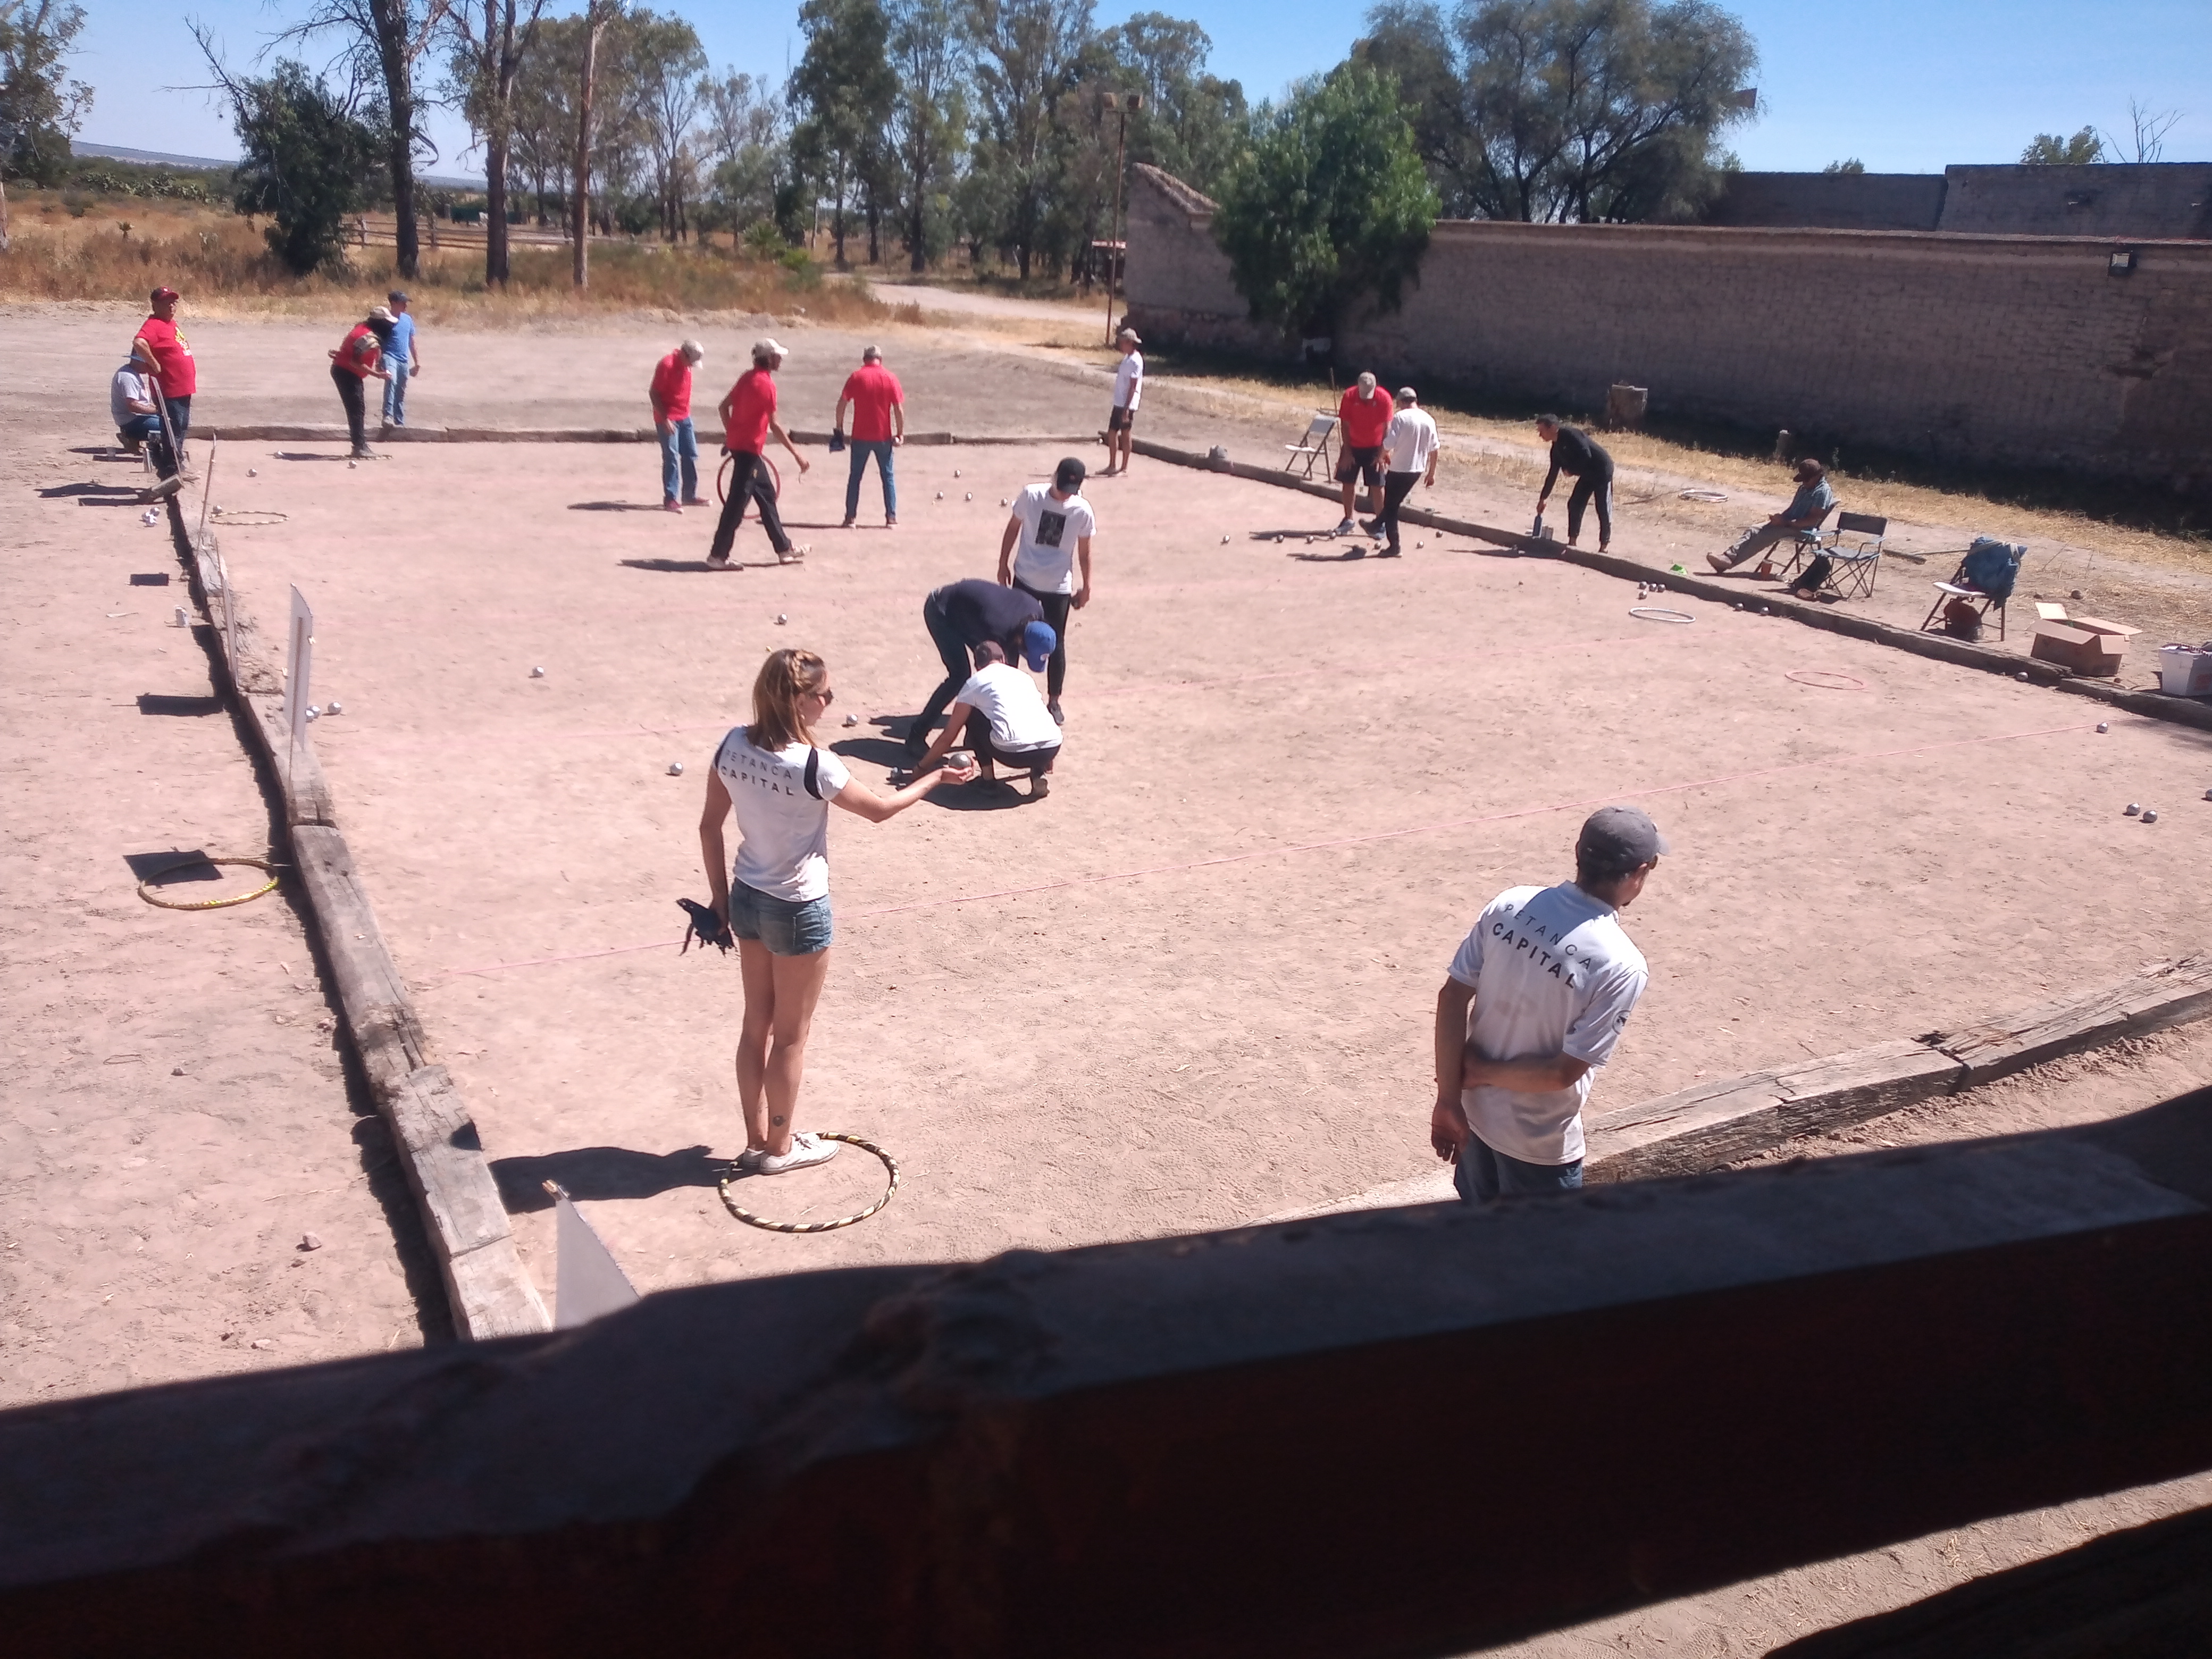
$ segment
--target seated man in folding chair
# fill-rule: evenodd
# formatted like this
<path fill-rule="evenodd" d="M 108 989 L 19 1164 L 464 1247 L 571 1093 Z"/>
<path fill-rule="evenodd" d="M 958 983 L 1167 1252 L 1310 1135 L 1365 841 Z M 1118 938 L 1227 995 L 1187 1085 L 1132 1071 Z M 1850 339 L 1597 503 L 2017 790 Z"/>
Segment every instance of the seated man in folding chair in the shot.
<path fill-rule="evenodd" d="M 1778 543 L 1807 532 L 1816 532 L 1837 502 L 1825 476 L 1825 469 L 1819 460 L 1808 457 L 1797 461 L 1796 471 L 1798 487 L 1788 507 L 1781 513 L 1770 516 L 1765 524 L 1745 532 L 1725 550 L 1707 555 L 1709 563 L 1716 573 L 1726 574 L 1756 556 L 1766 553 Z"/>

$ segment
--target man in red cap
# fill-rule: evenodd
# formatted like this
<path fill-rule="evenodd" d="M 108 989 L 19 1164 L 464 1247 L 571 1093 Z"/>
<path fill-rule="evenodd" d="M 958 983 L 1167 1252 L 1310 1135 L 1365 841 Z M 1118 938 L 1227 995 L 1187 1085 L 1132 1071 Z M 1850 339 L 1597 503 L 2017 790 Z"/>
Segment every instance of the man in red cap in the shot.
<path fill-rule="evenodd" d="M 140 326 L 132 345 L 132 358 L 153 376 L 166 409 L 167 434 L 180 471 L 184 463 L 184 442 L 189 428 L 191 400 L 196 390 L 196 365 L 190 347 L 176 327 L 175 319 L 180 295 L 173 289 L 163 285 L 151 291 L 149 315 Z"/>

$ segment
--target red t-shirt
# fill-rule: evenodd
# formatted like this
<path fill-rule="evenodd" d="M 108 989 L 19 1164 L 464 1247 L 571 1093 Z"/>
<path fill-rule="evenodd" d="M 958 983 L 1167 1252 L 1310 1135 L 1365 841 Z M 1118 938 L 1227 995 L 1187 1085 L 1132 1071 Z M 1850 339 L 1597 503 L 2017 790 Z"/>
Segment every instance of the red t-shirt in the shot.
<path fill-rule="evenodd" d="M 160 390 L 166 398 L 191 397 L 196 391 L 196 365 L 191 351 L 173 323 L 150 314 L 142 325 L 136 338 L 145 342 L 154 356 Z"/>
<path fill-rule="evenodd" d="M 893 436 L 890 410 L 903 404 L 902 391 L 895 375 L 879 362 L 865 365 L 852 374 L 845 384 L 841 398 L 850 400 L 853 406 L 849 436 L 855 441 L 885 441 Z"/>
<path fill-rule="evenodd" d="M 373 330 L 364 322 L 355 326 L 343 339 L 334 361 L 337 367 L 364 380 L 380 364 L 381 346 Z"/>
<path fill-rule="evenodd" d="M 731 393 L 732 416 L 725 430 L 725 447 L 732 451 L 759 454 L 764 452 L 769 429 L 777 406 L 777 392 L 773 376 L 768 370 L 756 368 L 746 372 L 736 383 Z"/>
<path fill-rule="evenodd" d="M 672 352 L 659 361 L 652 380 L 649 395 L 657 417 L 674 421 L 690 417 L 691 369 L 680 349 Z"/>
<path fill-rule="evenodd" d="M 1391 395 L 1377 386 L 1371 399 L 1362 400 L 1357 386 L 1347 389 L 1340 400 L 1339 413 L 1344 431 L 1343 443 L 1355 449 L 1380 447 L 1395 410 Z"/>

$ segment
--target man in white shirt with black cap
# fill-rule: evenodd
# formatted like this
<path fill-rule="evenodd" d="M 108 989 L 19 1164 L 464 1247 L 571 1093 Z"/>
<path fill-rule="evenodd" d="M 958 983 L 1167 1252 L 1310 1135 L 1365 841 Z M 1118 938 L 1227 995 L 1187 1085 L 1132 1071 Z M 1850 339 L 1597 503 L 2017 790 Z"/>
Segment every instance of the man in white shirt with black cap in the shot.
<path fill-rule="evenodd" d="M 1607 1062 L 1649 977 L 1645 959 L 1620 927 L 1618 913 L 1636 900 L 1668 846 L 1648 816 L 1636 808 L 1610 805 L 1588 818 L 1577 842 L 1575 880 L 1548 888 L 1510 888 L 1487 904 L 1454 958 L 1437 1000 L 1434 1042 L 1437 1093 L 1431 1119 L 1431 1147 L 1455 1167 L 1455 1188 L 1468 1203 L 1578 1188 L 1583 1183 L 1583 1111 L 1594 1070 Z"/>
<path fill-rule="evenodd" d="M 1001 585 L 1012 586 L 1038 599 L 1056 639 L 1048 665 L 1048 708 L 1055 724 L 1064 721 L 1060 700 L 1066 672 L 1066 642 L 1070 610 L 1086 607 L 1091 594 L 1091 539 L 1096 526 L 1095 513 L 1080 492 L 1087 471 L 1079 458 L 1067 457 L 1058 463 L 1052 485 L 1031 484 L 1013 499 L 1011 515 L 1004 531 L 997 579 Z"/>

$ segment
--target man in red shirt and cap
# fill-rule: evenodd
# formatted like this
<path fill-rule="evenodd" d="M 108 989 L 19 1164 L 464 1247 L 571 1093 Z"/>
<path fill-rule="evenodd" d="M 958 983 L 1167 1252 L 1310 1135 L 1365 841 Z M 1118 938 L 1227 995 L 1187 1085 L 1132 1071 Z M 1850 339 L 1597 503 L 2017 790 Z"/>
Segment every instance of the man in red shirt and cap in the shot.
<path fill-rule="evenodd" d="M 781 563 L 802 562 L 808 549 L 793 546 L 780 520 L 775 487 L 763 453 L 770 435 L 784 445 L 803 475 L 810 466 L 775 418 L 778 396 L 773 374 L 788 355 L 777 341 L 764 337 L 751 347 L 752 367 L 735 383 L 719 407 L 725 431 L 723 449 L 735 458 L 732 479 L 707 562 L 714 568 L 728 568 L 735 535 L 749 499 L 757 503 L 761 521 Z"/>
<path fill-rule="evenodd" d="M 1370 514 L 1380 518 L 1383 484 L 1382 443 L 1395 408 L 1389 392 L 1379 389 L 1375 374 L 1363 372 L 1353 387 L 1347 389 L 1340 402 L 1340 453 L 1336 476 L 1342 487 L 1342 520 L 1334 534 L 1350 535 L 1358 528 L 1353 515 L 1358 482 L 1364 476 L 1368 484 Z"/>
<path fill-rule="evenodd" d="M 864 349 L 862 365 L 845 382 L 833 418 L 833 425 L 842 433 L 848 405 L 853 410 L 850 439 L 852 454 L 842 527 L 853 528 L 867 459 L 876 459 L 883 492 L 887 528 L 896 526 L 896 499 L 893 451 L 904 439 L 903 391 L 895 375 L 884 366 L 880 349 L 872 344 Z"/>
<path fill-rule="evenodd" d="M 155 380 L 165 410 L 168 437 L 179 472 L 184 469 L 184 444 L 190 424 L 191 398 L 196 390 L 196 364 L 190 348 L 174 325 L 179 295 L 175 289 L 162 285 L 151 292 L 150 314 L 140 326 L 132 345 L 132 360 L 143 365 Z"/>

